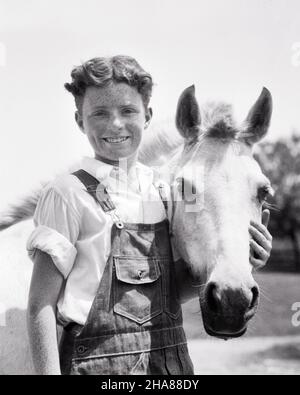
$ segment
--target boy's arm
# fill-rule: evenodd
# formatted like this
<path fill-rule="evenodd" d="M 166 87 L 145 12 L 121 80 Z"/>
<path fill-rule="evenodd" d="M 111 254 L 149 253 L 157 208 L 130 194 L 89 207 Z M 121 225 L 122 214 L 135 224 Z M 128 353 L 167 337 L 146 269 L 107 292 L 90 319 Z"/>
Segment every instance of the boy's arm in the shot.
<path fill-rule="evenodd" d="M 30 288 L 27 315 L 27 323 L 31 349 L 34 366 L 37 374 L 44 375 L 61 375 L 59 360 L 56 323 L 56 309 L 58 299 L 61 289 L 64 280 L 62 274 L 58 271 L 49 255 L 37 249 L 34 258 L 34 265 Z"/>

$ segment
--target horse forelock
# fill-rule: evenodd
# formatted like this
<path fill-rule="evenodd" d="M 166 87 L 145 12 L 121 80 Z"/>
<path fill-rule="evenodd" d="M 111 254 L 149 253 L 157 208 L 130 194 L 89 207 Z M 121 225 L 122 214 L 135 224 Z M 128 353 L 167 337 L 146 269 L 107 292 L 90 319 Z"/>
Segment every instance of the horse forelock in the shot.
<path fill-rule="evenodd" d="M 235 139 L 239 132 L 237 128 L 236 123 L 233 116 L 233 108 L 230 104 L 223 102 L 208 102 L 203 108 L 201 112 L 202 121 L 201 128 L 205 137 L 217 138 L 222 139 Z"/>

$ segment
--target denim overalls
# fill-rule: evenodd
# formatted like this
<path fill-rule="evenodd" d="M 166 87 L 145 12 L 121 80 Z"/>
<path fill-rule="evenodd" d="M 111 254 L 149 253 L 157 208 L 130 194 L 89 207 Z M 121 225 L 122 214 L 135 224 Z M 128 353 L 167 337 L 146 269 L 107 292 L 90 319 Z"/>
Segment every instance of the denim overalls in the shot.
<path fill-rule="evenodd" d="M 135 374 L 154 375 L 194 375 L 193 367 L 188 351 L 186 338 L 182 325 L 182 312 L 177 292 L 169 232 L 169 224 L 167 220 L 157 224 L 123 224 L 121 220 L 115 216 L 111 237 L 111 253 L 85 325 L 69 324 L 63 332 L 60 349 L 61 374 L 83 375 L 87 374 L 112 375 L 131 375 Z M 85 186 L 87 190 L 97 201 L 105 212 L 111 214 L 115 208 L 105 188 L 93 177 L 83 170 L 73 173 Z M 96 193 L 100 188 L 101 193 Z"/>

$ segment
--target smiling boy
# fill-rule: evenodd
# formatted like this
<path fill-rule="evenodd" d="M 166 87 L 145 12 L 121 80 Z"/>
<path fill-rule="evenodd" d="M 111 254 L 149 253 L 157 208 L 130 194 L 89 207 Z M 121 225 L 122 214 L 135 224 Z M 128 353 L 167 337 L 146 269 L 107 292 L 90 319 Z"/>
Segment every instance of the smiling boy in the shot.
<path fill-rule="evenodd" d="M 95 58 L 74 69 L 72 73 L 72 82 L 65 87 L 73 94 L 76 104 L 76 121 L 80 129 L 87 137 L 94 152 L 94 158 L 84 158 L 79 170 L 71 175 L 59 177 L 45 188 L 38 204 L 34 217 L 36 228 L 28 240 L 28 251 L 35 264 L 32 277 L 28 308 L 28 324 L 33 360 L 38 374 L 193 374 L 193 367 L 188 353 L 186 337 L 182 325 L 182 316 L 165 208 L 155 184 L 152 170 L 138 163 L 138 151 L 144 131 L 148 128 L 152 115 L 149 103 L 152 91 L 152 79 L 132 57 L 116 56 L 111 58 Z M 58 350 L 56 327 L 57 322 L 64 327 L 61 343 Z"/>
<path fill-rule="evenodd" d="M 102 87 L 89 87 L 86 92 L 81 111 L 76 113 L 76 119 L 82 131 L 86 134 L 95 153 L 95 159 L 118 166 L 120 159 L 126 158 L 129 168 L 137 162 L 138 149 L 141 143 L 143 131 L 147 128 L 151 119 L 151 110 L 144 106 L 141 95 L 137 94 L 136 89 L 123 82 Z"/>

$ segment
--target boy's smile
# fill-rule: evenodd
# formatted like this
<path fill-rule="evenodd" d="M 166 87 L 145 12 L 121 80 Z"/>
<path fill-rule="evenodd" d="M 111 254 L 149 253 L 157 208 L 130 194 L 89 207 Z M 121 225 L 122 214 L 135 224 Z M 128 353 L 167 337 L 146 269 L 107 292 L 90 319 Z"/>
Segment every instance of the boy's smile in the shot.
<path fill-rule="evenodd" d="M 83 102 L 81 114 L 77 113 L 77 121 L 81 129 L 87 136 L 91 145 L 94 150 L 96 159 L 103 160 L 109 163 L 115 163 L 123 159 L 132 159 L 137 157 L 137 153 L 142 139 L 142 135 L 144 130 L 148 125 L 151 118 L 150 110 L 146 110 L 140 93 L 134 88 L 125 83 L 112 83 L 103 87 L 89 87 L 86 91 Z"/>
<path fill-rule="evenodd" d="M 131 137 L 127 136 L 129 137 L 112 138 L 104 138 L 104 141 L 111 144 L 118 144 L 126 142 Z"/>

